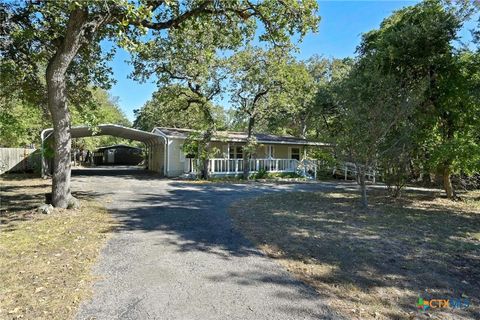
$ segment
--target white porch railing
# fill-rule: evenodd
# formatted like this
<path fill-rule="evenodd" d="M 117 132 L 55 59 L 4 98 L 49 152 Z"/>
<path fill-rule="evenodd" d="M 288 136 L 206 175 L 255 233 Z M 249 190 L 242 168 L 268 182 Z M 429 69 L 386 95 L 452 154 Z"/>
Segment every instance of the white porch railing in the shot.
<path fill-rule="evenodd" d="M 296 172 L 299 167 L 300 162 L 295 159 L 249 159 L 249 172 L 257 172 L 261 170 L 264 170 L 268 172 Z M 239 174 L 243 172 L 244 159 L 231 159 L 215 158 L 213 159 L 209 159 L 209 166 L 211 174 Z"/>
<path fill-rule="evenodd" d="M 344 176 L 345 182 L 349 178 L 356 178 L 357 174 L 358 167 L 355 163 L 347 162 L 338 162 L 332 169 L 332 175 L 336 175 L 338 174 Z M 380 173 L 378 169 L 373 167 L 364 168 L 366 178 L 376 184 L 376 178 L 380 177 Z"/>

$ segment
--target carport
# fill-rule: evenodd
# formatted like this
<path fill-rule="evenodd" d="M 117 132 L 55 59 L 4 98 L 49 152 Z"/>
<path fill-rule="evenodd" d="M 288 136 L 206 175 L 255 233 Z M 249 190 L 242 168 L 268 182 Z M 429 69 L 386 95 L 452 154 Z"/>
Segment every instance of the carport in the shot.
<path fill-rule="evenodd" d="M 147 169 L 155 172 L 164 173 L 164 159 L 165 140 L 162 136 L 149 132 L 113 124 L 102 124 L 95 127 L 85 126 L 77 126 L 71 127 L 71 134 L 72 138 L 94 137 L 95 136 L 109 135 L 132 140 L 143 142 L 147 149 L 147 156 L 146 160 L 147 164 Z M 42 152 L 42 176 L 45 177 L 51 172 L 51 165 L 45 156 L 44 152 Z M 45 142 L 53 136 L 53 128 L 49 128 L 42 131 L 41 136 L 42 146 L 42 150 L 44 150 Z"/>

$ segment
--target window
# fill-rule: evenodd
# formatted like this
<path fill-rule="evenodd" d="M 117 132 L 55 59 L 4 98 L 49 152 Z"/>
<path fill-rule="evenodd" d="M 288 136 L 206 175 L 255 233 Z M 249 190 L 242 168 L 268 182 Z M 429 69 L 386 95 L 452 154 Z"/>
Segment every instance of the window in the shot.
<path fill-rule="evenodd" d="M 243 157 L 243 150 L 242 146 L 230 146 L 229 153 L 229 159 L 242 159 Z"/>
<path fill-rule="evenodd" d="M 300 159 L 300 148 L 291 148 L 291 159 L 301 160 Z"/>
<path fill-rule="evenodd" d="M 267 145 L 266 148 L 266 154 L 267 158 L 273 158 L 274 156 L 274 146 L 272 145 Z"/>
<path fill-rule="evenodd" d="M 238 159 L 243 158 L 243 147 L 239 146 L 237 146 L 236 149 L 236 156 Z"/>

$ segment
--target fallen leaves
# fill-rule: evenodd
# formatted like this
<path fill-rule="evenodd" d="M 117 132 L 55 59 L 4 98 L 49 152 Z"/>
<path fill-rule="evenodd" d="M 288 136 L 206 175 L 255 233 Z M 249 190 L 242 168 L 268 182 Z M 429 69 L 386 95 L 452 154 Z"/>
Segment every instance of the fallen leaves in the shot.
<path fill-rule="evenodd" d="M 247 199 L 236 203 L 229 209 L 235 225 L 268 256 L 274 258 L 295 276 L 316 288 L 320 295 L 326 299 L 328 304 L 349 319 L 423 319 L 433 316 L 427 313 L 419 314 L 415 307 L 415 300 L 420 292 L 437 296 L 450 295 L 453 289 L 475 299 L 471 312 L 479 312 L 479 299 L 471 294 L 477 290 L 474 284 L 479 282 L 476 266 L 479 258 L 478 251 L 480 223 L 479 200 L 452 203 L 428 193 L 406 193 L 405 198 L 393 201 L 379 191 L 370 193 L 371 210 L 365 211 L 360 208 L 357 194 L 353 192 L 319 192 L 315 193 L 299 192 L 263 196 L 255 199 Z M 455 319 L 469 319 L 469 314 L 456 309 Z M 438 311 L 434 314 L 444 319 L 453 319 L 449 312 Z M 475 194 L 469 198 L 478 199 Z"/>
<path fill-rule="evenodd" d="M 80 302 L 90 294 L 92 278 L 90 271 L 107 236 L 106 231 L 111 230 L 114 225 L 113 221 L 104 208 L 93 202 L 86 202 L 80 210 L 73 212 L 60 210 L 51 215 L 35 215 L 24 220 L 25 213 L 11 210 L 9 218 L 3 226 L 0 235 L 0 319 L 66 319 L 71 318 Z M 11 188 L 25 194 L 39 192 L 38 188 Z M 18 183 L 24 185 L 30 182 L 20 180 L 6 182 L 10 184 Z M 32 195 L 32 198 L 43 198 L 43 195 Z M 40 182 L 32 181 L 30 183 L 34 186 Z M 42 179 L 41 183 L 46 184 Z"/>

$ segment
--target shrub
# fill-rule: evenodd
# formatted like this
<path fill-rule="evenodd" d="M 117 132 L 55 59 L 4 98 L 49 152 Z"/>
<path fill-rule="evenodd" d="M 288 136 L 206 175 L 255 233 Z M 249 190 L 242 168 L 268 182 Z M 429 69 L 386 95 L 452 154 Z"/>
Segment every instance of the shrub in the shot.
<path fill-rule="evenodd" d="M 261 168 L 258 172 L 252 175 L 252 178 L 255 179 L 265 179 L 269 177 L 269 173 L 267 172 L 265 168 Z"/>

